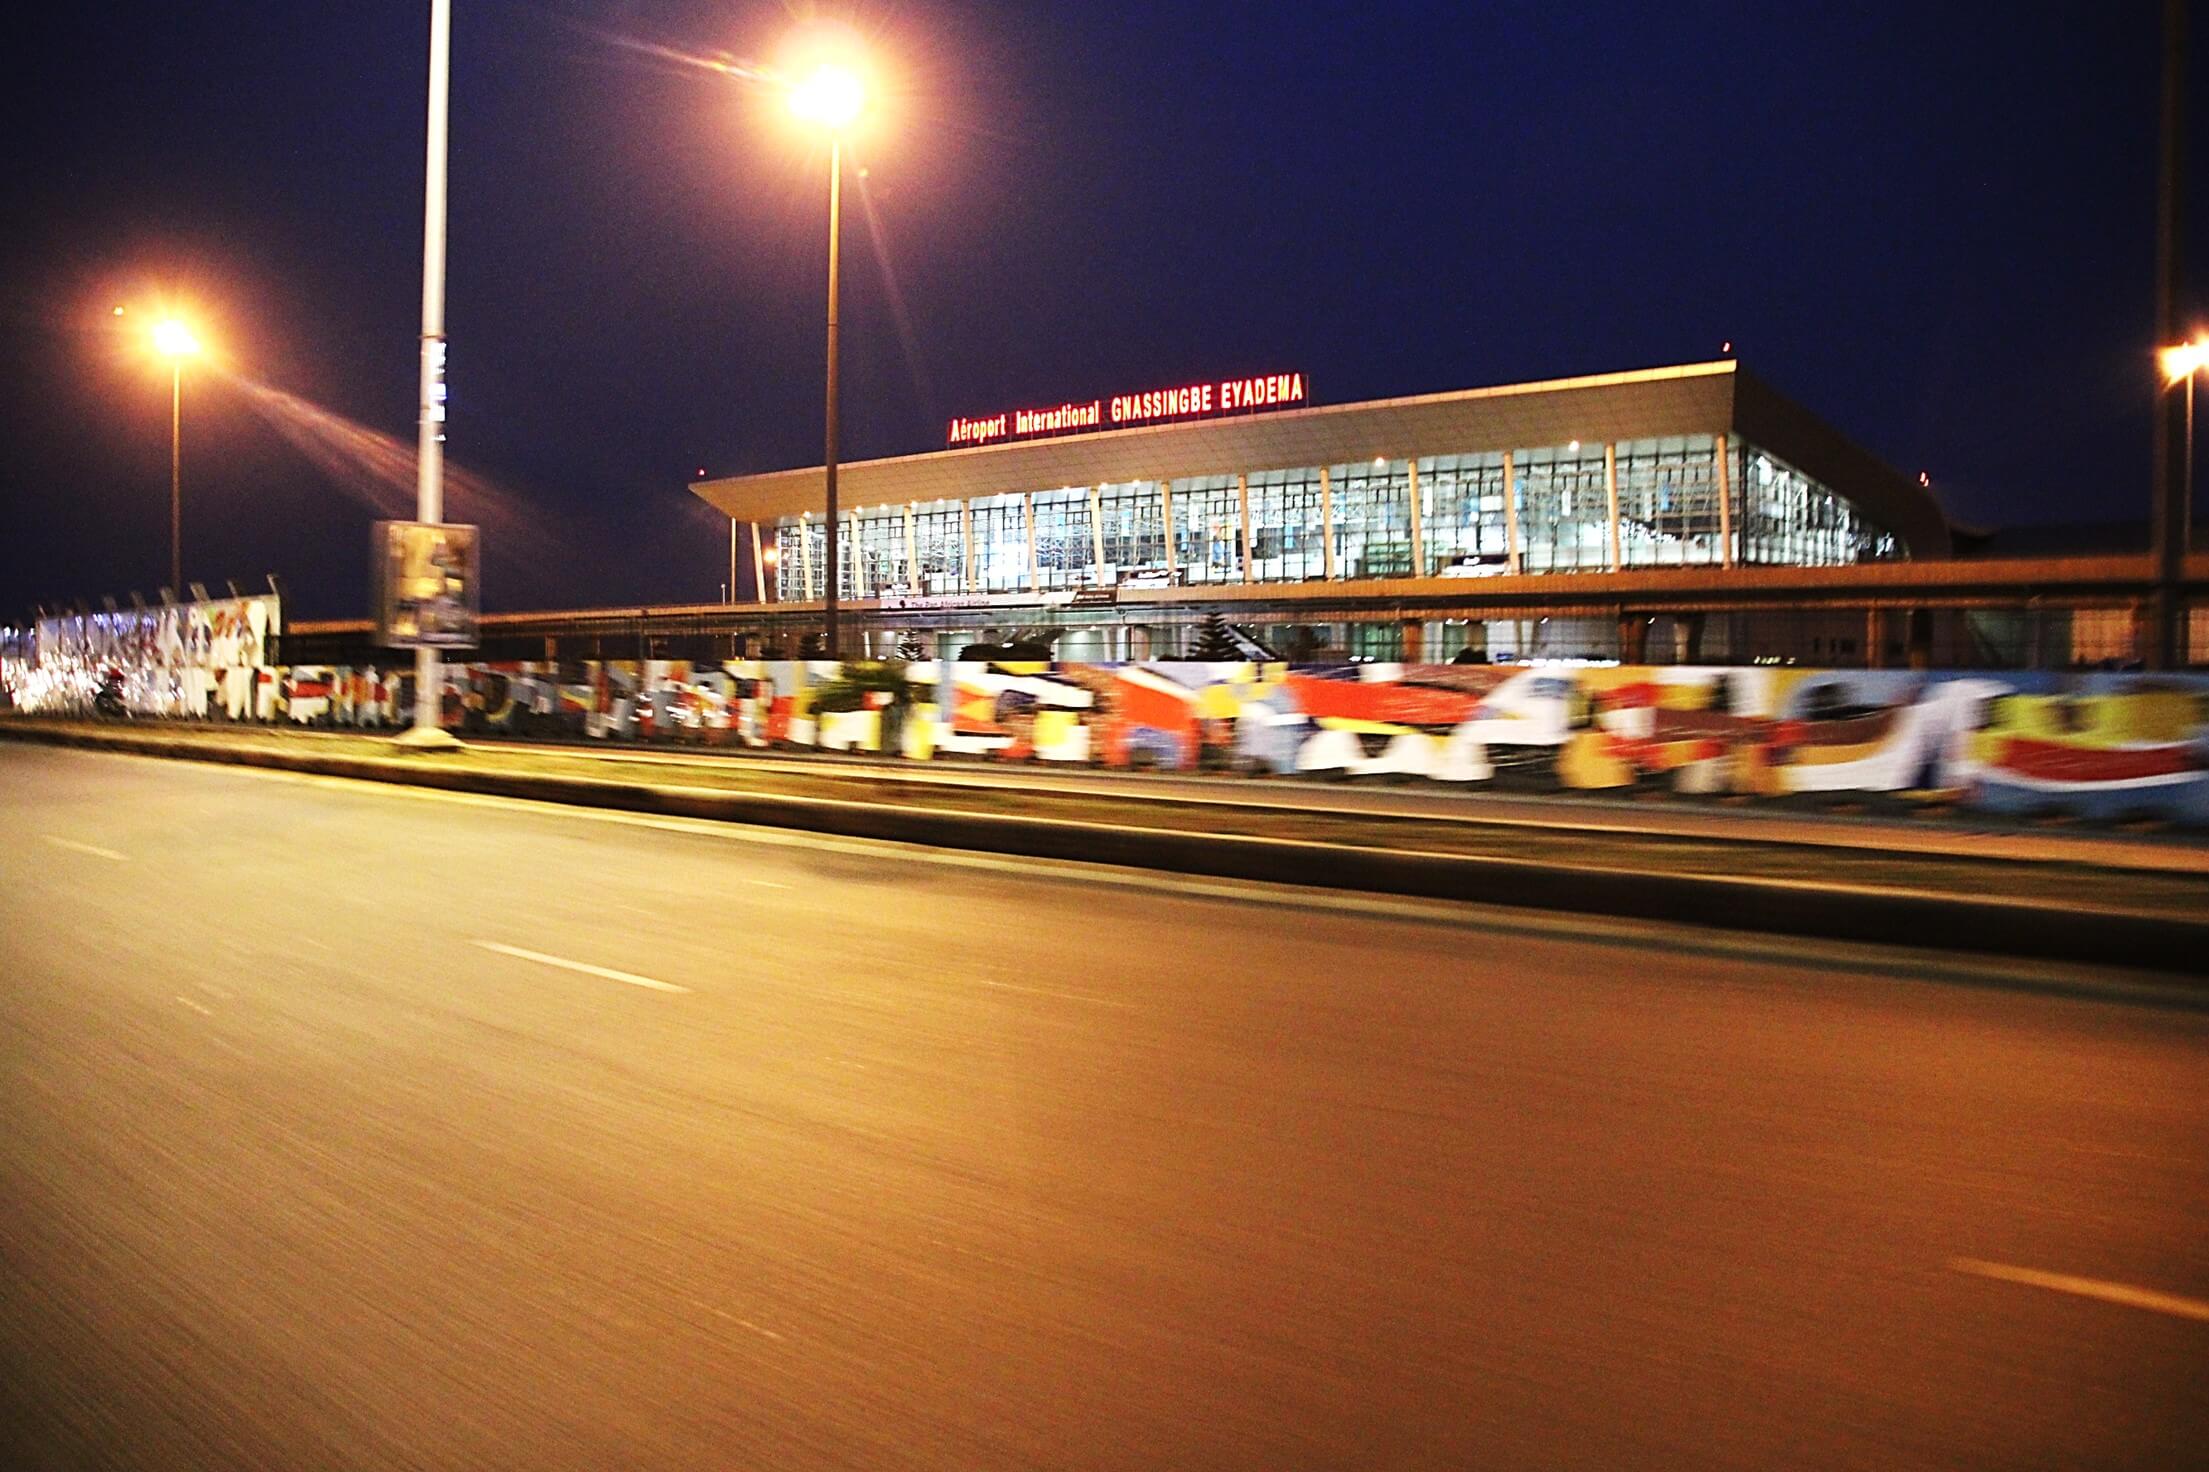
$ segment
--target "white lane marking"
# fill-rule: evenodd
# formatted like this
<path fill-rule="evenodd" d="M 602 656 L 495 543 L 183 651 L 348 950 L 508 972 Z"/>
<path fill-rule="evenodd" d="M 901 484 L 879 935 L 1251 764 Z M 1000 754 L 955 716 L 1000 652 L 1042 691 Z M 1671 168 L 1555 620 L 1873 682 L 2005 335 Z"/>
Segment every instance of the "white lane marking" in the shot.
<path fill-rule="evenodd" d="M 1479 932 L 1622 947 L 1671 940 L 1692 953 L 1762 961 L 1781 954 L 1800 966 L 1860 975 L 1867 955 L 1894 966 L 1889 950 L 1846 942 L 1697 929 L 1688 925 L 1588 914 L 1566 916 L 1463 899 L 1436 899 L 1171 873 L 1074 861 L 1015 857 L 890 840 L 861 839 L 717 820 L 652 815 L 244 766 L 212 768 L 223 776 L 314 787 L 322 790 L 685 834 L 733 844 L 880 859 L 886 855 L 1008 879 L 1076 884 L 1092 893 L 1101 887 L 1186 903 L 1218 902 L 1470 928 Z M 1918 983 L 1951 979 L 2092 989 L 2098 994 L 2194 1005 L 2196 993 L 2126 972 L 2012 958 L 1992 962 L 1966 953 L 1938 956 L 1912 951 L 1898 980 Z M 332 900 L 369 908 L 375 901 L 340 891 Z M 116 755 L 118 760 L 157 761 L 168 758 Z"/>
<path fill-rule="evenodd" d="M 1132 1010 L 1131 1004 L 1115 1000 L 1063 991 L 1026 986 L 972 977 L 972 983 L 984 987 L 1126 1010 Z"/>
<path fill-rule="evenodd" d="M 51 834 L 41 835 L 42 840 L 55 846 L 119 862 L 129 862 L 128 856 L 118 851 Z"/>
<path fill-rule="evenodd" d="M 689 993 L 690 988 L 623 971 L 571 960 L 531 950 L 480 939 L 473 942 L 479 947 L 496 953 L 627 984 L 670 993 Z"/>
<path fill-rule="evenodd" d="M 2209 1321 L 2209 1302 L 2120 1283 L 2042 1271 L 1962 1257 L 1949 1259 L 1947 1266 L 1952 1271 L 2052 1290 L 2201 1321 Z"/>
<path fill-rule="evenodd" d="M 212 1017 L 214 1014 L 212 1010 L 196 1001 L 178 994 L 173 1000 L 205 1016 Z"/>
<path fill-rule="evenodd" d="M 746 882 L 757 887 L 779 890 L 787 890 L 793 887 L 789 884 L 773 881 L 754 878 L 746 880 Z"/>
<path fill-rule="evenodd" d="M 722 1320 L 734 1323 L 765 1338 L 779 1342 L 783 1341 L 784 1335 L 748 1320 L 734 1315 L 719 1307 L 704 1300 L 691 1299 L 695 1305 L 706 1310 Z"/>

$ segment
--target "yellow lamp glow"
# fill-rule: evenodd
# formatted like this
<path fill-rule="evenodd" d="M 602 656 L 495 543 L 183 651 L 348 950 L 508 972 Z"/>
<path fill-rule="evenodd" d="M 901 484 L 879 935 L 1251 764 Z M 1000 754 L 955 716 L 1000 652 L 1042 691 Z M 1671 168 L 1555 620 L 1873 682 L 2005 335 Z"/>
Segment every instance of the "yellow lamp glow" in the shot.
<path fill-rule="evenodd" d="M 2174 384 L 2188 378 L 2209 364 L 2209 338 L 2197 338 L 2189 342 L 2163 348 L 2159 352 L 2159 363 L 2168 383 Z"/>
<path fill-rule="evenodd" d="M 197 355 L 202 350 L 200 342 L 188 327 L 172 318 L 157 324 L 153 330 L 153 342 L 157 351 L 166 356 L 174 358 Z"/>
<path fill-rule="evenodd" d="M 789 102 L 793 115 L 833 131 L 841 131 L 856 119 L 865 106 L 865 89 L 859 77 L 847 68 L 824 62 L 790 89 Z"/>

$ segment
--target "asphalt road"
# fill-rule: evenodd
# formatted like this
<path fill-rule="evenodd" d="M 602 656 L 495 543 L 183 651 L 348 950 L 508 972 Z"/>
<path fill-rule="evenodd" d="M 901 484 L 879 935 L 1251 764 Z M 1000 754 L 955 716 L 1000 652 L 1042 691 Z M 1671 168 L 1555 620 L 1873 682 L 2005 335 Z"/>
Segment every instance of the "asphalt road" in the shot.
<path fill-rule="evenodd" d="M 2178 1467 L 2209 1444 L 2209 1013 L 2172 1004 L 1907 974 L 1917 960 L 1620 925 L 1432 917 L 989 863 L 654 820 L 15 745 L 0 748 L 0 1455 L 8 1467 L 463 1468 Z"/>

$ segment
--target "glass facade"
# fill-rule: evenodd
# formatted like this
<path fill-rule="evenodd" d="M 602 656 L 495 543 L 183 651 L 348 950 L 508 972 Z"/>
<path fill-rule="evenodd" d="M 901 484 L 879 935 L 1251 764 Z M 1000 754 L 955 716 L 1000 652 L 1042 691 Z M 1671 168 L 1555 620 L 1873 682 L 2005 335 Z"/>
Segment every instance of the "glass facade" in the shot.
<path fill-rule="evenodd" d="M 842 593 L 849 599 L 904 594 L 1060 592 L 1132 582 L 1181 585 L 1475 576 L 1725 564 L 1830 565 L 1896 557 L 1897 542 L 1839 494 L 1757 447 L 1706 434 L 1301 467 L 1255 468 L 1248 473 L 1056 488 L 913 506 L 859 508 L 844 517 Z M 826 552 L 820 517 L 787 518 L 779 527 L 778 595 L 787 602 L 820 599 Z"/>

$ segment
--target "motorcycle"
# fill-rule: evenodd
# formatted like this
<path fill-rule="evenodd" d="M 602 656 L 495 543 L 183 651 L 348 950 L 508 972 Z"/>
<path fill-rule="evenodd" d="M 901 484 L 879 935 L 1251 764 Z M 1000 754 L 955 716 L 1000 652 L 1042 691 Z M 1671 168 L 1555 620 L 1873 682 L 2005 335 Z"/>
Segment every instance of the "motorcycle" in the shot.
<path fill-rule="evenodd" d="M 96 716 L 103 719 L 123 719 L 128 713 L 123 700 L 121 672 L 117 670 L 110 670 L 104 673 L 93 699 L 93 708 Z"/>

